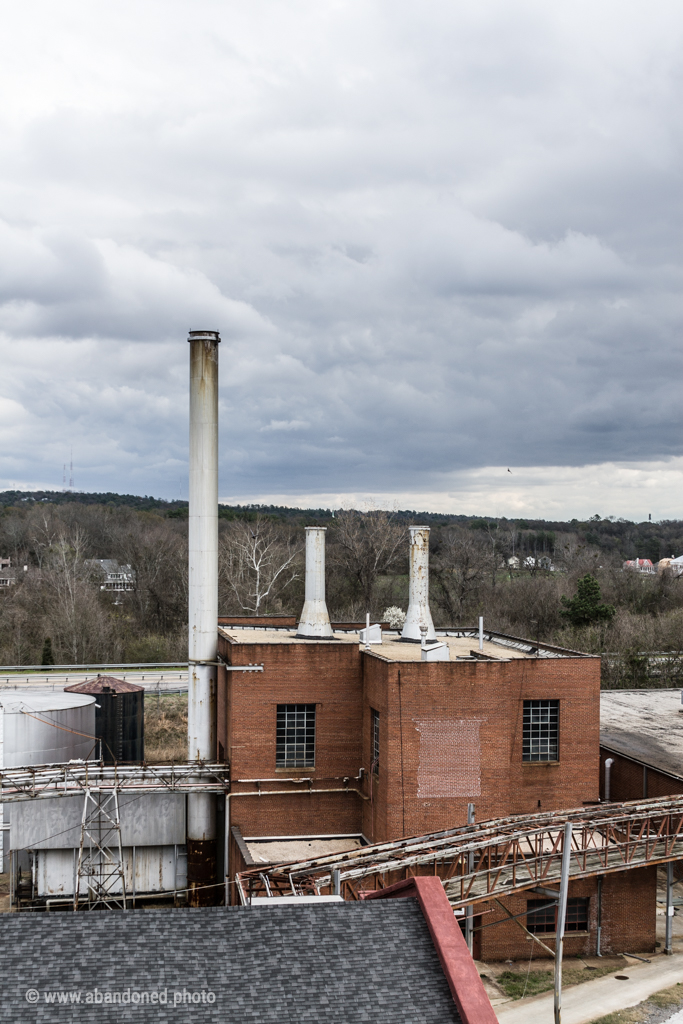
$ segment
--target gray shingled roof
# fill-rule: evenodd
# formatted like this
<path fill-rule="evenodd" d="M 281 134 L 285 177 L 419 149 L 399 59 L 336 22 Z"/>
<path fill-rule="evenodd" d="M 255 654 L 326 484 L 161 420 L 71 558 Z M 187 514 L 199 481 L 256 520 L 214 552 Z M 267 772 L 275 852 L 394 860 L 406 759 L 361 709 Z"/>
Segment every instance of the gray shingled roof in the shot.
<path fill-rule="evenodd" d="M 175 909 L 100 912 L 0 915 L 0 963 L 2 967 L 0 1022 L 24 1023 L 115 1024 L 131 1021 L 143 1024 L 228 1024 L 302 1024 L 315 1021 L 324 1024 L 459 1024 L 460 1020 L 417 900 L 405 898 L 365 903 L 307 905 L 296 907 Z M 103 1001 L 112 992 L 166 992 L 167 1005 L 88 1003 L 96 988 Z M 80 993 L 81 1004 L 47 1004 L 45 994 L 59 991 Z M 175 994 L 184 991 L 206 1001 L 211 992 L 216 1001 L 174 1005 Z M 39 999 L 34 1005 L 25 998 L 28 990 L 35 989 Z"/>

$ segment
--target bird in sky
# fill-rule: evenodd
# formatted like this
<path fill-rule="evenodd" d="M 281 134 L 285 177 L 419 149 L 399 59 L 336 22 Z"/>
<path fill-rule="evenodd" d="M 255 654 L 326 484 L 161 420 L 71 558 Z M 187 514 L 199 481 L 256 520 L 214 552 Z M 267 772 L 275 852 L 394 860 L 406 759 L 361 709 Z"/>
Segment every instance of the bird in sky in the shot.
<path fill-rule="evenodd" d="M 507 472 L 510 473 L 511 473 L 511 471 L 508 467 Z"/>

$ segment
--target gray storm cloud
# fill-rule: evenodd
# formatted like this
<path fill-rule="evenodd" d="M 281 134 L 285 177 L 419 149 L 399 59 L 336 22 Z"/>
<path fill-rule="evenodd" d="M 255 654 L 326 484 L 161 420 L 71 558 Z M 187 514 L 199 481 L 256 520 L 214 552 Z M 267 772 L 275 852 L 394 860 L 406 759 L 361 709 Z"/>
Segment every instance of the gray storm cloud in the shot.
<path fill-rule="evenodd" d="M 60 7 L 38 0 L 27 11 L 13 10 L 0 49 L 0 86 L 14 97 L 2 117 L 0 189 L 0 484 L 59 485 L 63 459 L 73 443 L 81 489 L 137 490 L 177 497 L 186 468 L 186 331 L 199 326 L 222 330 L 222 490 L 233 494 L 439 491 L 448 473 L 498 465 L 540 467 L 667 459 L 683 454 L 680 393 L 682 304 L 680 58 L 683 13 L 674 3 L 575 3 L 570 11 L 532 0 L 486 1 L 469 11 L 440 3 L 271 1 L 228 7 L 213 0 L 137 4 L 124 0 L 110 11 L 70 0 Z"/>

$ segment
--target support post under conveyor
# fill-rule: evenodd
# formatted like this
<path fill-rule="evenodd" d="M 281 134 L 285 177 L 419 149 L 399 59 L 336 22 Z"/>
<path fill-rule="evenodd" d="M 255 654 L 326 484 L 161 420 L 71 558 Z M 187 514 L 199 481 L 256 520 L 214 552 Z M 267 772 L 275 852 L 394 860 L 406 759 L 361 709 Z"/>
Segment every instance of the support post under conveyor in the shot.
<path fill-rule="evenodd" d="M 189 552 L 188 607 L 189 616 L 188 673 L 188 760 L 215 760 L 217 631 L 218 607 L 218 355 L 219 333 L 211 331 L 193 331 L 189 333 L 190 355 Z M 223 891 L 217 882 L 216 796 L 208 793 L 190 793 L 187 798 L 187 861 L 189 901 L 192 906 L 210 905 L 222 901 Z"/>

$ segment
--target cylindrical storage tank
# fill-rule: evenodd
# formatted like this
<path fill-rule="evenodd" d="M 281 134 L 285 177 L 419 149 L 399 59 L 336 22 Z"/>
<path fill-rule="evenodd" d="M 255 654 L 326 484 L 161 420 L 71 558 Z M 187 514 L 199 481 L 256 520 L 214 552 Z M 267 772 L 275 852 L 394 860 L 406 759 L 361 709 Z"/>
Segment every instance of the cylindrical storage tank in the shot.
<path fill-rule="evenodd" d="M 71 760 L 92 758 L 96 755 L 97 742 L 95 734 L 95 697 L 85 694 L 66 694 L 62 692 L 1 690 L 0 695 L 0 769 L 43 764 L 62 764 Z M 0 863 L 4 872 L 9 868 L 7 831 L 0 832 Z M 0 823 L 7 824 L 10 820 L 10 805 L 0 805 Z"/>
<path fill-rule="evenodd" d="M 95 698 L 86 694 L 45 691 L 25 691 L 2 690 L 0 694 L 0 711 L 2 715 L 0 726 L 0 768 L 43 764 L 64 763 L 74 759 L 88 759 L 96 756 L 95 713 Z"/>
<path fill-rule="evenodd" d="M 110 676 L 99 675 L 96 679 L 66 687 L 64 693 L 91 695 L 99 706 L 96 710 L 95 730 L 97 738 L 102 741 L 102 756 L 105 763 L 124 762 L 140 762 L 144 760 L 144 687 Z"/>

